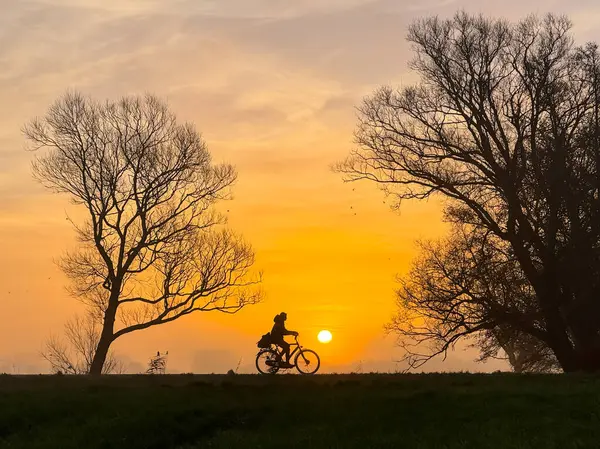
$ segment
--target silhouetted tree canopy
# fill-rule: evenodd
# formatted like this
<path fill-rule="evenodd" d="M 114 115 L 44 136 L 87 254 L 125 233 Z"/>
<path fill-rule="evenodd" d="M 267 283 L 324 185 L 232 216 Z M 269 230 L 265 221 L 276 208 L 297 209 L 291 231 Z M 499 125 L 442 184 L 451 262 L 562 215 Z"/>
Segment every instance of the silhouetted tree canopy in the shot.
<path fill-rule="evenodd" d="M 536 373 L 541 373 L 558 372 L 562 370 L 553 352 L 546 343 L 526 333 L 518 331 L 507 325 L 497 327 L 490 331 L 486 331 L 477 336 L 476 340 L 473 346 L 479 349 L 480 353 L 479 361 L 484 361 L 491 358 L 506 360 L 510 365 L 513 371 L 517 373 L 523 373 L 527 372 Z"/>
<path fill-rule="evenodd" d="M 397 295 L 398 311 L 387 328 L 397 334 L 399 343 L 406 351 L 406 359 L 411 367 L 418 367 L 435 356 L 444 353 L 462 338 L 468 339 L 480 352 L 480 362 L 492 358 L 506 358 L 516 372 L 556 370 L 557 361 L 542 338 L 546 327 L 543 315 L 538 308 L 534 291 L 522 272 L 509 246 L 492 234 L 466 225 L 461 226 L 455 225 L 450 236 L 437 242 L 424 242 L 420 244 L 420 254 L 413 262 L 411 271 L 401 279 Z"/>
<path fill-rule="evenodd" d="M 446 200 L 446 219 L 468 229 L 475 239 L 489 238 L 498 251 L 507 254 L 506 262 L 519 267 L 495 274 L 506 277 L 507 292 L 489 297 L 486 307 L 494 308 L 493 318 L 461 297 L 440 299 L 440 310 L 433 317 L 442 323 L 440 332 L 453 331 L 454 339 L 506 326 L 543 342 L 551 349 L 564 371 L 600 369 L 600 199 L 600 152 L 598 146 L 598 53 L 596 45 L 574 46 L 569 19 L 548 14 L 545 18 L 530 17 L 516 23 L 459 13 L 453 19 L 428 18 L 414 22 L 407 34 L 416 54 L 410 66 L 420 75 L 420 83 L 399 90 L 383 86 L 362 104 L 356 138 L 357 146 L 348 159 L 337 167 L 350 180 L 368 179 L 377 182 L 398 199 L 423 199 L 437 194 Z M 439 299 L 409 288 L 408 313 L 432 309 L 428 304 Z M 524 303 L 520 290 L 513 296 L 516 287 L 532 297 Z"/>
<path fill-rule="evenodd" d="M 255 258 L 251 246 L 222 226 L 225 220 L 212 209 L 216 202 L 226 199 L 237 176 L 232 165 L 214 165 L 205 144 L 192 124 L 179 124 L 175 116 L 162 101 L 153 96 L 123 98 L 119 101 L 102 103 L 88 99 L 76 93 L 69 93 L 54 103 L 44 117 L 32 121 L 24 130 L 34 149 L 47 149 L 33 163 L 33 173 L 42 184 L 55 192 L 68 194 L 73 202 L 86 212 L 87 222 L 74 224 L 81 245 L 79 250 L 64 257 L 60 265 L 72 281 L 72 293 L 101 317 L 102 329 L 90 368 L 90 373 L 101 374 L 111 343 L 125 334 L 172 321 L 194 312 L 214 310 L 231 313 L 260 300 L 259 292 L 252 287 L 260 279 L 250 273 Z"/>

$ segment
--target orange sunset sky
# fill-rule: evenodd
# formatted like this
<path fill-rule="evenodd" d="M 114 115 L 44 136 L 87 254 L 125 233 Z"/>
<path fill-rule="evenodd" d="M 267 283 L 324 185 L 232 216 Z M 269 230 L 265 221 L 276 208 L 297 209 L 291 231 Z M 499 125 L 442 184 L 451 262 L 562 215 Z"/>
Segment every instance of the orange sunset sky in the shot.
<path fill-rule="evenodd" d="M 49 334 L 61 334 L 63 322 L 82 307 L 64 291 L 65 279 L 52 260 L 74 245 L 73 231 L 65 217 L 71 208 L 66 197 L 49 194 L 30 177 L 31 153 L 27 153 L 20 127 L 36 115 L 42 115 L 51 102 L 70 88 L 100 99 L 150 92 L 165 98 L 181 120 L 192 121 L 202 133 L 215 160 L 233 163 L 239 172 L 233 200 L 219 207 L 229 216 L 229 225 L 255 246 L 258 269 L 264 270 L 265 301 L 234 316 L 202 312 L 176 322 L 123 337 L 113 347 L 132 372 L 140 372 L 155 351 L 169 350 L 169 372 L 223 372 L 240 364 L 240 371 L 252 372 L 257 339 L 271 328 L 273 315 L 286 310 L 289 328 L 299 330 L 303 344 L 320 352 L 324 371 L 391 370 L 405 367 L 394 362 L 403 355 L 382 331 L 394 310 L 395 275 L 405 273 L 416 250 L 414 240 L 442 236 L 445 228 L 436 202 L 404 202 L 399 212 L 392 212 L 382 192 L 370 183 L 345 183 L 328 166 L 344 157 L 352 147 L 356 105 L 378 85 L 413 83 L 415 79 L 406 66 L 412 54 L 404 38 L 409 23 L 418 16 L 436 14 L 449 17 L 459 9 L 516 19 L 529 13 L 566 12 L 574 22 L 577 41 L 600 40 L 600 4 L 593 0 L 393 0 L 0 0 L 0 321 L 0 372 L 44 372 L 49 368 L 38 354 Z M 505 363 L 474 364 L 475 352 L 455 351 L 445 363 L 432 362 L 425 370 L 506 370 Z M 319 329 L 330 329 L 334 339 L 328 346 L 316 342 Z"/>

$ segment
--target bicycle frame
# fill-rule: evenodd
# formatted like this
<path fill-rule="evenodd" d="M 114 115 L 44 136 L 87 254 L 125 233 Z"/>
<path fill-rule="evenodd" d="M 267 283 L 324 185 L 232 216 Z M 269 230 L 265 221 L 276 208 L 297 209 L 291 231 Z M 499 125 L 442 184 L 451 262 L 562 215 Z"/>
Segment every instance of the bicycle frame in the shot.
<path fill-rule="evenodd" d="M 291 343 L 289 347 L 294 346 L 294 349 L 290 352 L 290 356 L 289 359 L 293 361 L 293 357 L 297 352 L 301 351 L 302 347 L 298 341 L 298 337 L 295 337 L 295 343 Z M 276 347 L 276 351 L 280 359 L 283 355 L 283 351 L 282 350 L 278 345 L 274 344 L 272 344 Z"/>

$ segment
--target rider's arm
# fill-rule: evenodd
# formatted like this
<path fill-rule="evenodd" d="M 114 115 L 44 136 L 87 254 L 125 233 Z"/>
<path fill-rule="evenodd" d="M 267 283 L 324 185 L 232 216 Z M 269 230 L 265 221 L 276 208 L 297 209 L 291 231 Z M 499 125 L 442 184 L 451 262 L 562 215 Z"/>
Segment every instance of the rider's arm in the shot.
<path fill-rule="evenodd" d="M 283 328 L 283 335 L 292 335 L 296 336 L 299 334 L 295 331 L 292 331 L 288 330 L 284 327 Z"/>

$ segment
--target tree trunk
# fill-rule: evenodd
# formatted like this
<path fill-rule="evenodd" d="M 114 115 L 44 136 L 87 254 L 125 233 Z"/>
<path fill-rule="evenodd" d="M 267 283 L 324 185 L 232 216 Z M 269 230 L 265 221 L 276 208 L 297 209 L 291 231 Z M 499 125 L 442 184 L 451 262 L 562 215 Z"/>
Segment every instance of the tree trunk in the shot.
<path fill-rule="evenodd" d="M 89 374 L 92 375 L 101 375 L 107 356 L 110 346 L 112 342 L 112 333 L 105 333 L 103 329 L 103 331 L 100 339 L 90 367 Z"/>
<path fill-rule="evenodd" d="M 549 311 L 551 312 L 546 311 L 547 331 L 548 336 L 547 343 L 552 350 L 564 373 L 580 371 L 581 367 L 579 366 L 577 354 L 570 340 L 563 320 L 558 315 L 556 310 Z"/>
<path fill-rule="evenodd" d="M 102 331 L 90 368 L 89 373 L 91 375 L 101 375 L 108 353 L 111 343 L 112 345 L 114 334 L 114 323 L 118 304 L 118 300 L 120 292 L 120 285 L 113 285 L 111 291 L 111 295 L 109 299 L 109 303 L 105 313 Z"/>
<path fill-rule="evenodd" d="M 584 331 L 579 331 L 580 341 L 576 346 L 576 352 L 578 368 L 580 371 L 591 372 L 600 372 L 600 339 L 597 332 L 587 326 L 583 326 L 585 327 Z"/>
<path fill-rule="evenodd" d="M 574 351 L 570 344 L 566 344 L 563 339 L 559 339 L 551 338 L 552 342 L 553 343 L 549 345 L 561 367 L 565 373 L 576 372 L 581 370 Z"/>
<path fill-rule="evenodd" d="M 508 346 L 503 348 L 508 358 L 510 364 L 512 368 L 514 373 L 522 373 L 523 369 L 522 368 L 521 357 L 518 356 L 512 345 L 506 345 Z"/>
<path fill-rule="evenodd" d="M 564 372 L 600 372 L 600 337 L 597 332 L 595 323 L 590 322 L 588 317 L 582 319 L 575 314 L 569 318 L 563 317 L 558 307 L 560 303 L 557 293 L 548 290 L 547 295 L 542 303 L 548 334 L 548 342 Z M 586 313 L 591 314 L 590 307 L 585 307 Z"/>
<path fill-rule="evenodd" d="M 582 352 L 578 352 L 577 362 L 578 364 L 578 371 L 586 372 L 591 373 L 596 373 L 600 372 L 600 348 L 595 347 Z"/>

